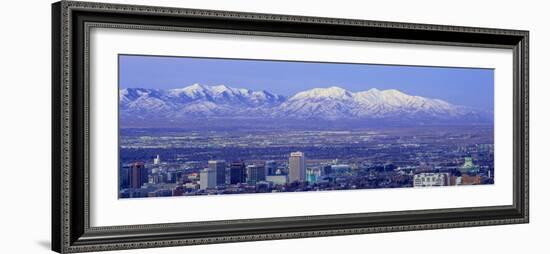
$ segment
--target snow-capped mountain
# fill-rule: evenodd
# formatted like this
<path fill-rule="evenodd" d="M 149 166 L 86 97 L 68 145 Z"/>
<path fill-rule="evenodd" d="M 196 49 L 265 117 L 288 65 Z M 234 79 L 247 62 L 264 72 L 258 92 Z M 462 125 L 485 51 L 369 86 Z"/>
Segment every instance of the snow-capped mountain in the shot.
<path fill-rule="evenodd" d="M 366 91 L 352 92 L 336 86 L 325 88 L 316 88 L 300 92 L 287 98 L 265 91 L 254 91 L 246 89 L 232 88 L 224 85 L 212 86 L 196 84 L 182 88 L 165 90 L 134 88 L 121 89 L 119 98 L 121 122 L 159 121 L 175 123 L 219 119 L 237 119 L 276 120 L 309 121 L 316 118 L 324 121 L 343 120 L 380 121 L 387 120 L 411 123 L 442 122 L 491 122 L 492 118 L 490 113 L 451 104 L 442 100 L 409 95 L 394 89 L 386 90 L 371 89 Z"/>
<path fill-rule="evenodd" d="M 253 91 L 246 89 L 231 88 L 224 85 L 212 86 L 208 86 L 197 84 L 182 88 L 163 90 L 136 88 L 128 88 L 120 90 L 119 97 L 119 101 L 121 112 L 121 116 L 129 118 L 165 118 L 208 117 L 234 115 L 238 113 L 258 112 L 264 109 L 276 106 L 286 99 L 282 96 L 272 94 L 266 91 Z"/>
<path fill-rule="evenodd" d="M 224 85 L 212 86 L 208 86 L 197 84 L 195 84 L 184 88 L 167 90 L 166 95 L 173 98 L 178 98 L 180 102 L 199 101 L 211 101 L 220 104 L 235 104 L 255 107 L 278 102 L 284 99 L 284 97 L 272 94 L 266 91 L 253 91 L 246 89 L 240 89 L 228 87 Z"/>
<path fill-rule="evenodd" d="M 411 96 L 394 89 L 382 91 L 374 88 L 367 91 L 358 92 L 354 93 L 339 87 L 330 87 L 328 88 L 317 88 L 301 92 L 291 97 L 280 106 L 278 114 L 284 114 L 302 117 L 308 117 L 323 116 L 323 118 L 335 119 L 342 118 L 371 118 L 375 119 L 401 117 L 409 118 L 428 117 L 447 119 L 462 117 L 473 112 L 464 107 L 453 105 L 442 100 L 436 99 L 430 99 L 418 96 Z"/>

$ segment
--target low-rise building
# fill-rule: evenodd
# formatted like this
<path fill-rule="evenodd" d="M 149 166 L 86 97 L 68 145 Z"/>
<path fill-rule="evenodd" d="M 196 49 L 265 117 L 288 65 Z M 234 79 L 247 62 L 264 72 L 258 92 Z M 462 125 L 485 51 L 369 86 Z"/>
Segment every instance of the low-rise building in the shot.
<path fill-rule="evenodd" d="M 284 184 L 288 183 L 288 176 L 286 175 L 270 175 L 266 176 L 266 182 L 272 182 L 273 184 L 280 185 L 286 185 Z"/>
<path fill-rule="evenodd" d="M 449 173 L 418 173 L 420 174 L 415 174 L 413 178 L 413 186 L 416 187 L 421 187 L 442 186 L 446 186 L 450 185 L 450 178 Z"/>

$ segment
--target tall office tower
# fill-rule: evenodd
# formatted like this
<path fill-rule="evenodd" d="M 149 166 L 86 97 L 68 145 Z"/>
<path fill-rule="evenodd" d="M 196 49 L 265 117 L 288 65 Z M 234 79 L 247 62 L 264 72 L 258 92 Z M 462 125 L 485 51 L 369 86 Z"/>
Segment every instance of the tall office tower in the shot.
<path fill-rule="evenodd" d="M 300 152 L 292 152 L 291 154 L 290 152 L 289 165 L 289 182 L 299 181 L 303 181 L 305 180 L 305 176 L 306 166 L 305 157 L 304 153 Z"/>
<path fill-rule="evenodd" d="M 200 189 L 211 189 L 216 187 L 217 185 L 217 173 L 215 169 L 209 168 L 204 168 L 200 173 Z"/>
<path fill-rule="evenodd" d="M 266 172 L 267 170 L 267 175 L 275 175 L 277 168 L 277 163 L 273 160 L 269 160 L 265 162 Z"/>
<path fill-rule="evenodd" d="M 124 189 L 129 188 L 130 182 L 130 167 L 128 166 L 122 166 L 121 164 L 119 172 L 119 185 L 121 190 Z"/>
<path fill-rule="evenodd" d="M 244 162 L 240 161 L 235 161 L 230 164 L 230 184 L 246 183 L 246 167 Z"/>
<path fill-rule="evenodd" d="M 209 168 L 215 171 L 217 176 L 217 180 L 216 181 L 217 185 L 222 185 L 226 183 L 226 162 L 223 160 L 209 160 L 208 163 Z"/>
<path fill-rule="evenodd" d="M 139 162 L 136 162 L 131 165 L 129 172 L 129 187 L 132 188 L 141 188 L 142 185 L 147 182 L 148 178 L 147 171 L 143 163 Z"/>
<path fill-rule="evenodd" d="M 257 182 L 266 180 L 266 169 L 264 165 L 250 165 L 246 167 L 247 171 L 247 182 L 254 184 Z"/>

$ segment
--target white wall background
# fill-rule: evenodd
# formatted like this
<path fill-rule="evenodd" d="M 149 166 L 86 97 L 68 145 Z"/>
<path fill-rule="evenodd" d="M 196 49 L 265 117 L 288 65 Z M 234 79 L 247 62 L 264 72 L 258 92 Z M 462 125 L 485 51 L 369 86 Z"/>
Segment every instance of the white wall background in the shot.
<path fill-rule="evenodd" d="M 452 1 L 408 0 L 363 1 L 342 0 L 334 1 L 306 0 L 249 1 L 243 0 L 191 0 L 185 1 L 153 0 L 118 0 L 113 2 L 255 12 L 352 18 L 378 20 L 521 29 L 531 31 L 531 198 L 531 224 L 362 235 L 225 244 L 125 251 L 120 253 L 266 253 L 292 253 L 304 251 L 315 253 L 327 253 L 356 251 L 361 252 L 455 253 L 542 252 L 548 248 L 542 241 L 548 239 L 546 232 L 550 223 L 550 203 L 546 195 L 550 190 L 550 171 L 545 160 L 549 138 L 550 121 L 546 111 L 550 104 L 546 98 L 550 95 L 550 80 L 546 70 L 550 68 L 550 31 L 547 26 L 549 6 L 545 6 L 545 1 L 482 1 L 470 0 Z M 0 52 L 0 120 L 0 162 L 0 202 L 0 253 L 48 253 L 50 242 L 50 46 L 50 1 L 6 1 L 2 6 Z"/>

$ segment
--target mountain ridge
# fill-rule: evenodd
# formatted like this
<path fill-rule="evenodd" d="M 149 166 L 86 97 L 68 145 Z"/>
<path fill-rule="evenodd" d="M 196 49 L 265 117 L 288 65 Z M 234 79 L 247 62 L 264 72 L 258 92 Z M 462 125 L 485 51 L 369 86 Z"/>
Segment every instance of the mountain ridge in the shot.
<path fill-rule="evenodd" d="M 199 84 L 195 84 L 181 88 L 163 90 L 157 89 L 135 88 L 120 89 L 119 96 L 120 118 L 123 123 L 129 122 L 136 123 L 147 120 L 164 121 L 173 123 L 202 119 L 232 119 L 291 120 L 302 121 L 316 119 L 331 121 L 361 120 L 403 122 L 412 124 L 430 122 L 492 122 L 492 113 L 446 102 L 447 101 L 406 94 L 396 89 L 381 90 L 374 88 L 364 91 L 353 92 L 337 86 L 332 86 L 325 88 L 315 88 L 299 92 L 289 97 L 278 95 L 265 90 L 257 91 L 241 88 L 235 88 L 224 85 L 211 86 Z"/>

